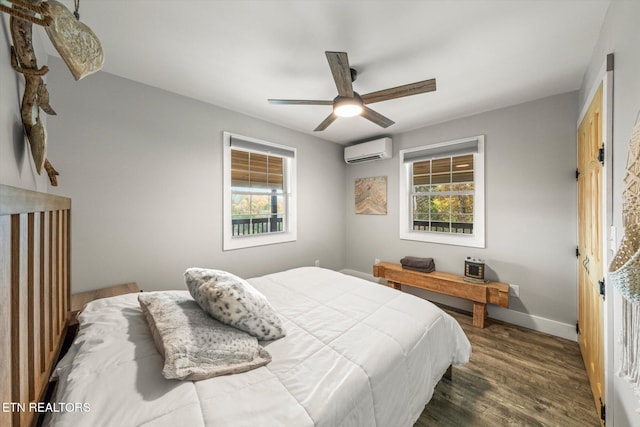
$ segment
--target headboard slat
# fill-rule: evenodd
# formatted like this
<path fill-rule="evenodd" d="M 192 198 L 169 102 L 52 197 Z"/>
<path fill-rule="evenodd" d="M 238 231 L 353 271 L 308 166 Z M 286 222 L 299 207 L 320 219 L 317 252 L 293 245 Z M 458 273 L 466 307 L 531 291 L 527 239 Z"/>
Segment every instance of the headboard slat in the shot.
<path fill-rule="evenodd" d="M 13 214 L 11 217 L 11 259 L 10 263 L 11 275 L 11 297 L 9 303 L 9 307 L 11 314 L 11 321 L 10 325 L 11 335 L 11 403 L 23 401 L 21 390 L 23 386 L 21 379 L 22 375 L 20 364 L 21 356 L 21 352 L 24 348 L 21 342 L 20 317 L 21 317 L 20 296 L 20 264 L 21 258 L 20 247 L 22 232 L 20 214 Z M 21 412 L 17 411 L 12 411 L 12 424 L 20 424 L 20 418 Z"/>
<path fill-rule="evenodd" d="M 11 385 L 11 341 L 11 310 L 8 309 L 6 302 L 11 301 L 11 269 L 9 268 L 11 261 L 11 224 L 12 220 L 10 216 L 0 216 L 0 284 L 0 299 L 2 307 L 0 311 L 0 384 L 5 385 Z M 0 389 L 0 400 L 3 402 L 11 402 L 11 387 L 3 386 Z M 12 414 L 4 411 L 0 413 L 0 426 L 11 425 Z"/>
<path fill-rule="evenodd" d="M 50 352 L 53 352 L 55 348 L 54 343 L 55 337 L 57 333 L 57 322 L 55 321 L 57 314 L 56 296 L 55 265 L 56 267 L 55 258 L 55 229 L 54 212 L 50 211 L 48 215 L 49 217 L 49 238 L 48 243 L 49 247 L 48 258 L 49 272 L 48 270 L 49 282 L 49 306 L 50 310 L 49 315 L 49 338 Z"/>
<path fill-rule="evenodd" d="M 38 412 L 29 405 L 43 400 L 48 386 L 48 380 L 54 367 L 63 343 L 70 311 L 70 213 L 71 201 L 67 198 L 0 185 L 0 399 L 3 405 L 0 415 L 0 426 L 33 426 L 37 421 Z"/>
<path fill-rule="evenodd" d="M 35 276 L 35 213 L 27 213 L 27 277 L 27 311 L 28 325 L 35 325 Z M 28 396 L 30 401 L 35 400 L 35 384 L 36 380 L 35 365 L 36 358 L 35 353 L 35 336 L 37 331 L 35 327 L 28 327 L 27 335 L 28 351 L 27 363 L 28 377 Z"/>
<path fill-rule="evenodd" d="M 45 339 L 47 334 L 46 327 L 46 305 L 47 297 L 45 293 L 46 287 L 46 278 L 45 274 L 46 268 L 46 260 L 45 256 L 46 244 L 46 213 L 42 212 L 38 213 L 39 221 L 39 232 L 40 234 L 38 239 L 39 243 L 39 297 L 39 332 L 39 351 L 40 371 L 41 375 L 45 373 L 46 367 L 47 344 Z"/>

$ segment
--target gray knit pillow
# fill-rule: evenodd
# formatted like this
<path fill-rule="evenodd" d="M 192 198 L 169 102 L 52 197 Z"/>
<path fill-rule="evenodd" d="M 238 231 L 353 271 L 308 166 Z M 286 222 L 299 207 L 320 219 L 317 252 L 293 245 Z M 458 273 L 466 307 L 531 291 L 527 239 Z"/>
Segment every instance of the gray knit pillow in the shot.
<path fill-rule="evenodd" d="M 219 321 L 245 331 L 261 340 L 272 340 L 286 336 L 281 320 L 265 296 L 246 281 L 226 271 L 198 268 L 190 268 L 185 271 L 185 281 L 190 293 L 203 310 Z"/>
<path fill-rule="evenodd" d="M 199 380 L 217 376 L 244 372 L 265 365 L 271 361 L 271 355 L 258 344 L 256 338 L 235 328 L 221 323 L 207 315 L 185 291 L 165 291 L 139 293 L 138 300 L 147 321 L 157 349 L 165 359 L 163 374 L 166 379 Z"/>

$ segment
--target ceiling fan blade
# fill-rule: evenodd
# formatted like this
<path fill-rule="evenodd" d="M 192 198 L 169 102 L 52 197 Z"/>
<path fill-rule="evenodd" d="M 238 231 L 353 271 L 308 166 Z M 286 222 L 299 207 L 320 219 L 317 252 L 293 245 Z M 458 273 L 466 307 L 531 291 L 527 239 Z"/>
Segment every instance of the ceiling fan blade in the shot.
<path fill-rule="evenodd" d="M 428 80 L 422 81 L 396 87 L 378 91 L 367 94 L 361 96 L 365 104 L 368 104 L 393 99 L 408 96 L 434 91 L 436 90 L 436 79 L 430 79 Z"/>
<path fill-rule="evenodd" d="M 272 104 L 287 105 L 332 105 L 334 101 L 328 100 L 304 100 L 282 99 L 268 99 L 268 102 Z"/>
<path fill-rule="evenodd" d="M 331 123 L 336 120 L 337 116 L 332 112 L 327 118 L 314 129 L 314 133 L 316 131 L 322 131 L 326 129 Z"/>
<path fill-rule="evenodd" d="M 343 52 L 336 52 L 326 51 L 325 53 L 339 94 L 340 96 L 353 97 L 353 93 L 351 73 L 347 53 Z"/>
<path fill-rule="evenodd" d="M 386 128 L 394 124 L 395 122 L 388 118 L 365 106 L 363 107 L 362 116 L 363 117 L 380 126 Z"/>

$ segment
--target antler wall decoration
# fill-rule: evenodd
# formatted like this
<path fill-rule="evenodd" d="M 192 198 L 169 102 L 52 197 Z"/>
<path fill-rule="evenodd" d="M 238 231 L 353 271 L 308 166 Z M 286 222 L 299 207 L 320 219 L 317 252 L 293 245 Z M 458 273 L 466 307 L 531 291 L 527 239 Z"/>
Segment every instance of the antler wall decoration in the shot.
<path fill-rule="evenodd" d="M 80 79 L 101 69 L 104 61 L 104 55 L 99 41 L 90 28 L 78 21 L 74 15 L 62 4 L 54 0 L 43 1 L 37 0 L 0 0 L 0 10 L 10 15 L 10 30 L 13 43 L 12 50 L 12 67 L 25 77 L 25 87 L 21 107 L 21 117 L 30 146 L 37 173 L 45 168 L 52 186 L 57 186 L 57 172 L 46 157 L 46 131 L 39 117 L 40 109 L 51 115 L 57 114 L 49 104 L 49 94 L 42 77 L 48 72 L 48 66 L 38 67 L 32 40 L 32 24 L 36 24 L 44 27 L 49 38 L 76 80 Z M 76 17 L 78 6 L 76 2 Z"/>

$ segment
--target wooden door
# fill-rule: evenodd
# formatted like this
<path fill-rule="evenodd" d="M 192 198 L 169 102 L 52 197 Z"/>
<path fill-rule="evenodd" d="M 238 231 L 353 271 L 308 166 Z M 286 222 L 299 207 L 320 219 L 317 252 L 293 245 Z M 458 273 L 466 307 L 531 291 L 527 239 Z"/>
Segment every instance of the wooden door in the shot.
<path fill-rule="evenodd" d="M 602 84 L 595 94 L 587 113 L 578 128 L 578 246 L 579 254 L 578 275 L 579 343 L 597 410 L 601 415 L 601 408 L 604 403 L 604 351 L 603 328 L 603 299 L 600 293 L 600 283 L 603 279 L 602 240 L 602 165 L 600 161 L 602 142 Z"/>

